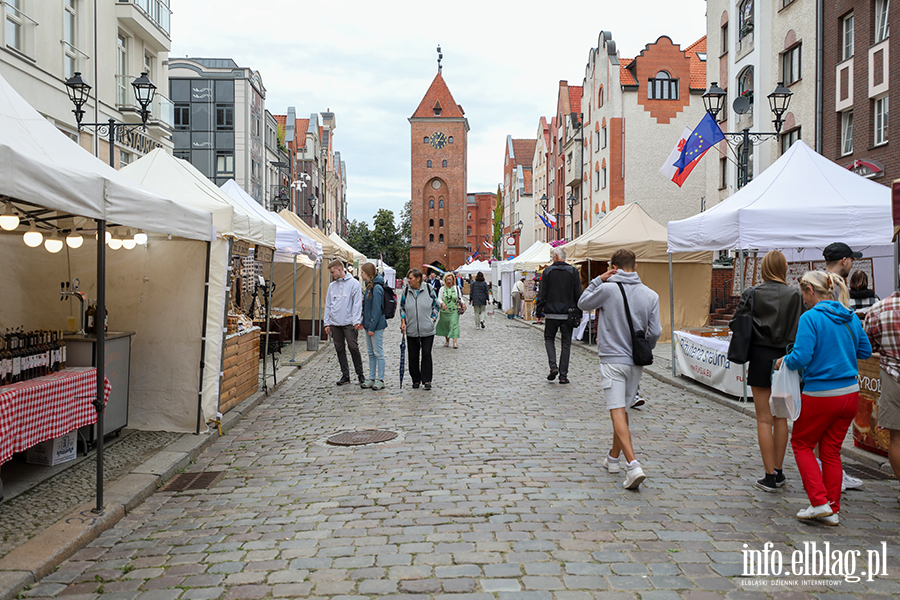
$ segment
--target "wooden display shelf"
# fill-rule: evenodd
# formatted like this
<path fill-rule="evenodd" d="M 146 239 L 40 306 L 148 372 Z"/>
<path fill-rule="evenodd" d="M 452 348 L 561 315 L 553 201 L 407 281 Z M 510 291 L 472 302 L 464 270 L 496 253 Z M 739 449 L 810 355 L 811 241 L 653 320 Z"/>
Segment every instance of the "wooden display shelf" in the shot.
<path fill-rule="evenodd" d="M 219 410 L 224 414 L 244 400 L 258 391 L 260 331 L 255 328 L 247 332 L 233 336 L 225 340 L 224 357 L 224 374 L 220 397 Z"/>

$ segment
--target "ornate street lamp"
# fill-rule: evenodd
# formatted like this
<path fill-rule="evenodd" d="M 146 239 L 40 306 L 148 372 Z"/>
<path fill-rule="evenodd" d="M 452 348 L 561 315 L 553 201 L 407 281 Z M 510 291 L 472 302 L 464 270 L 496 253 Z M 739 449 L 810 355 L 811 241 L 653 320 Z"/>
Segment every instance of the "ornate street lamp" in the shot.
<path fill-rule="evenodd" d="M 574 208 L 577 203 L 577 199 L 571 191 L 567 199 L 567 203 L 570 211 L 570 223 L 569 227 L 571 228 L 570 236 L 571 234 L 571 239 L 574 239 Z"/>

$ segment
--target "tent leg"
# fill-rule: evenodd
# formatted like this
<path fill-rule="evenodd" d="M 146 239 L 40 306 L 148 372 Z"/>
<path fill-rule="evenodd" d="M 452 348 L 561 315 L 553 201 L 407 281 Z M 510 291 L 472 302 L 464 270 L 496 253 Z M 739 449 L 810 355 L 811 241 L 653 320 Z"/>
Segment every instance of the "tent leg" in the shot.
<path fill-rule="evenodd" d="M 203 381 L 205 364 L 207 336 L 208 302 L 209 297 L 210 277 L 211 242 L 208 242 L 206 252 L 205 281 L 203 308 L 203 315 L 201 341 L 200 368 L 200 375 L 198 391 L 197 418 L 195 434 L 200 434 L 200 430 L 202 423 L 202 407 Z"/>
<path fill-rule="evenodd" d="M 265 348 L 263 354 L 263 390 L 268 396 L 267 375 L 266 367 L 269 353 L 270 331 L 270 311 L 271 289 L 274 273 L 274 260 L 270 265 L 270 272 L 269 285 L 266 286 L 264 312 L 266 321 L 265 340 Z M 275 371 L 274 352 L 273 355 L 273 385 L 277 385 L 277 381 L 275 375 Z"/>
<path fill-rule="evenodd" d="M 670 306 L 670 324 L 671 346 L 671 353 L 672 373 L 673 377 L 677 376 L 675 355 L 676 349 L 674 333 L 675 329 L 674 316 L 675 318 L 673 287 L 673 263 L 672 252 L 668 253 L 669 273 L 669 284 Z"/>
<path fill-rule="evenodd" d="M 739 262 L 738 269 L 740 280 L 740 291 L 742 297 L 745 290 L 744 263 L 744 250 L 740 248 L 738 258 Z M 747 374 L 745 362 L 742 366 L 742 396 L 741 401 L 745 403 L 748 401 L 747 392 L 747 385 L 746 380 Z"/>
<path fill-rule="evenodd" d="M 317 351 L 321 333 L 317 334 L 318 307 L 317 302 L 317 288 L 320 288 L 319 281 L 320 275 L 319 261 L 317 260 L 314 270 L 314 274 L 312 290 L 312 300 L 311 313 L 312 317 L 311 328 L 311 334 L 307 339 L 307 351 Z"/>
<path fill-rule="evenodd" d="M 297 265 L 297 258 L 294 254 L 293 261 L 293 297 L 292 326 L 291 358 L 290 365 L 296 365 L 296 307 L 296 287 Z"/>
<path fill-rule="evenodd" d="M 233 266 L 232 251 L 233 253 L 233 239 L 229 237 L 226 260 L 223 310 L 224 314 L 223 323 L 227 324 L 229 299 L 231 291 Z M 225 346 L 227 335 L 227 325 L 219 332 L 220 338 L 220 368 L 217 399 L 217 413 L 216 418 L 221 420 L 221 405 L 222 389 L 224 381 Z"/>
<path fill-rule="evenodd" d="M 97 340 L 95 346 L 95 359 L 97 380 L 96 397 L 94 401 L 94 407 L 97 413 L 96 432 L 96 505 L 92 512 L 99 514 L 103 513 L 104 471 L 104 431 L 105 391 L 105 367 L 106 309 L 105 304 L 106 286 L 106 245 L 105 241 L 106 225 L 105 220 L 97 220 L 98 231 L 97 242 L 97 310 L 94 320 Z"/>

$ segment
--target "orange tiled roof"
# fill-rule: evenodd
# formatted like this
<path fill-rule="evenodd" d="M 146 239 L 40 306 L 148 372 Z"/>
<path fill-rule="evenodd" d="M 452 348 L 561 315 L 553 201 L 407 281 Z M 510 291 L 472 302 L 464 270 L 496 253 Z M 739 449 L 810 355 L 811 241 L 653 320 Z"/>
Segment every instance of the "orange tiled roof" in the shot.
<path fill-rule="evenodd" d="M 441 110 L 441 114 L 439 118 L 463 118 L 464 115 L 459 106 L 453 98 L 440 72 L 439 72 L 434 79 L 431 85 L 411 118 L 435 118 L 434 111 L 435 104 L 439 103 Z"/>
<path fill-rule="evenodd" d="M 623 85 L 638 85 L 634 78 L 632 74 L 628 69 L 628 67 L 633 61 L 633 59 L 620 59 L 620 83 Z"/>
<path fill-rule="evenodd" d="M 690 88 L 695 89 L 706 89 L 706 62 L 699 59 L 697 53 L 705 54 L 707 50 L 707 38 L 704 36 L 686 48 L 684 52 L 688 57 L 690 61 Z"/>
<path fill-rule="evenodd" d="M 309 126 L 309 118 L 304 119 L 295 119 L 295 140 L 297 148 L 305 148 L 306 144 L 306 136 Z"/>
<path fill-rule="evenodd" d="M 523 169 L 524 187 L 524 194 L 533 194 L 533 173 L 531 169 Z"/>
<path fill-rule="evenodd" d="M 536 139 L 513 139 L 512 142 L 515 161 L 513 165 L 518 165 L 531 166 L 534 154 Z"/>
<path fill-rule="evenodd" d="M 581 115 L 581 102 L 583 94 L 583 86 L 568 86 L 569 94 L 570 112 L 572 112 Z"/>
<path fill-rule="evenodd" d="M 277 124 L 282 127 L 286 125 L 286 115 L 273 115 L 276 120 Z"/>

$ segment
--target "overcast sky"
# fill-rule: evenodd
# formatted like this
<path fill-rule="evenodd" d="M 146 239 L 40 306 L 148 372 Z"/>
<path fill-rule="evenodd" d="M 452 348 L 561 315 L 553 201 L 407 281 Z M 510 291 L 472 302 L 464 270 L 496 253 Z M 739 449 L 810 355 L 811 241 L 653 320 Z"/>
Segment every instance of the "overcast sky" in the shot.
<path fill-rule="evenodd" d="M 336 114 L 335 146 L 348 166 L 348 209 L 350 219 L 369 221 L 382 206 L 398 214 L 410 194 L 410 118 L 437 72 L 435 47 L 440 44 L 444 54 L 443 75 L 457 103 L 462 105 L 469 121 L 468 191 L 495 191 L 501 180 L 506 137 L 535 138 L 539 117 L 554 114 L 559 80 L 581 86 L 589 50 L 597 45 L 599 31 L 610 30 L 623 58 L 631 58 L 663 34 L 684 48 L 706 34 L 705 0 L 554 1 L 459 0 L 451 2 L 393 0 L 316 2 L 289 0 L 172 0 L 172 56 L 232 58 L 241 66 L 259 70 L 267 91 L 266 108 L 274 114 L 285 114 L 287 106 L 295 106 L 298 118 L 329 109 Z"/>

